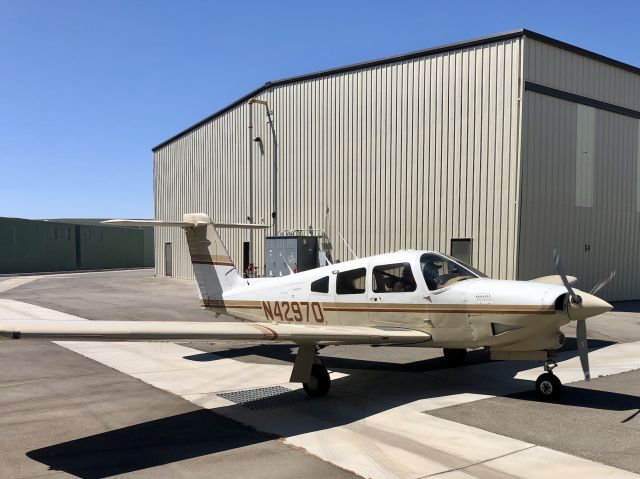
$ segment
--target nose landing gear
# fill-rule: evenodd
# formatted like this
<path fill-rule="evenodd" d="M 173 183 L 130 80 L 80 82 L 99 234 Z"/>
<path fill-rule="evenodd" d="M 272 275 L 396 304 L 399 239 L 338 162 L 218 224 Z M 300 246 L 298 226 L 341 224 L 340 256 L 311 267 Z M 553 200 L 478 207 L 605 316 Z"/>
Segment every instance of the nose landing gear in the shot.
<path fill-rule="evenodd" d="M 536 381 L 536 390 L 540 398 L 547 400 L 554 399 L 558 397 L 562 389 L 562 385 L 558 377 L 553 374 L 553 369 L 558 365 L 553 359 L 547 359 L 544 364 L 545 373 L 541 374 Z"/>

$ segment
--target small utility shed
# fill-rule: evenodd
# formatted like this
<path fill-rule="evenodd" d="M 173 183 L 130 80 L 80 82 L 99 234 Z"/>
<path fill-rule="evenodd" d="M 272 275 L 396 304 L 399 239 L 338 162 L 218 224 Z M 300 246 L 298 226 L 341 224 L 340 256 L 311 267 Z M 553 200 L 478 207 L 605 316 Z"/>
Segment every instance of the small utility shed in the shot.
<path fill-rule="evenodd" d="M 567 270 L 579 277 L 579 286 L 588 289 L 614 268 L 619 274 L 600 294 L 611 300 L 640 299 L 640 230 L 640 69 L 528 30 L 510 32 L 268 83 L 154 148 L 155 216 L 164 219 L 180 219 L 183 212 L 202 211 L 221 221 L 244 221 L 248 216 L 269 221 L 273 210 L 272 137 L 262 104 L 248 105 L 250 99 L 264 100 L 273 114 L 277 151 L 277 212 L 279 229 L 323 227 L 334 244 L 333 259 L 351 259 L 340 233 L 360 256 L 405 248 L 423 248 L 469 255 L 471 264 L 495 278 L 526 279 L 553 273 L 552 250 L 559 247 Z M 157 230 L 155 252 L 157 274 L 165 275 L 165 251 L 172 252 L 173 276 L 192 277 L 186 244 L 180 231 Z M 238 266 L 242 262 L 242 243 L 250 238 L 246 231 L 224 230 L 224 237 Z M 253 242 L 257 267 L 264 263 L 263 237 L 256 235 Z"/>

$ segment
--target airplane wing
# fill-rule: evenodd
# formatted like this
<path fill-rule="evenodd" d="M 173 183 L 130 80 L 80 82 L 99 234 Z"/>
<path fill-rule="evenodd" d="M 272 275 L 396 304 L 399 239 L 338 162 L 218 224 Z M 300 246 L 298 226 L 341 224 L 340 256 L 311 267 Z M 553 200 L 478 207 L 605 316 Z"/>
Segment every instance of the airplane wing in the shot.
<path fill-rule="evenodd" d="M 560 275 L 551 275 L 528 280 L 531 282 L 535 282 L 562 286 L 564 284 Z M 569 284 L 573 285 L 577 282 L 577 278 L 573 276 L 567 276 L 567 281 L 568 279 Z"/>
<path fill-rule="evenodd" d="M 236 322 L 186 322 L 164 321 L 110 321 L 88 320 L 0 320 L 0 339 L 19 339 L 23 338 L 55 340 L 108 341 L 211 341 L 284 342 L 302 344 L 406 344 L 423 342 L 432 339 L 428 333 L 410 329 L 396 328 L 337 326 L 326 326 L 299 324 Z"/>

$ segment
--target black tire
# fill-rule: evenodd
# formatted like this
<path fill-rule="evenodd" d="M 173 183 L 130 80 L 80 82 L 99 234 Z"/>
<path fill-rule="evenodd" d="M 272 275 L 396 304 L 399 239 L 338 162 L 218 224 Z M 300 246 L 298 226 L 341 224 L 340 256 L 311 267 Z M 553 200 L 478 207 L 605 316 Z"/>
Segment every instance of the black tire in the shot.
<path fill-rule="evenodd" d="M 314 364 L 312 367 L 311 374 L 309 382 L 303 384 L 303 388 L 308 395 L 312 397 L 322 397 L 328 394 L 331 384 L 331 380 L 328 372 L 324 365 L 320 364 Z"/>
<path fill-rule="evenodd" d="M 466 349 L 459 349 L 443 348 L 444 357 L 448 364 L 452 366 L 460 366 L 464 365 L 466 357 L 467 351 Z"/>
<path fill-rule="evenodd" d="M 558 377 L 551 373 L 547 372 L 539 376 L 536 381 L 536 390 L 539 397 L 545 400 L 549 400 L 556 399 L 561 394 L 562 385 Z"/>

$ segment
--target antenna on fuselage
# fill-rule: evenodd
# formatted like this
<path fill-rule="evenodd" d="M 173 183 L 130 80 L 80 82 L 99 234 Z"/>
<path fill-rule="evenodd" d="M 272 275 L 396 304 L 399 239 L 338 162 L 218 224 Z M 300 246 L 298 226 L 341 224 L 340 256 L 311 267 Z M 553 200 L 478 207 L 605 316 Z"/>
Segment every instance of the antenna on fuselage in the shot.
<path fill-rule="evenodd" d="M 347 248 L 354 257 L 354 259 L 359 259 L 355 252 L 354 251 L 350 246 L 341 233 L 338 233 L 338 235 L 342 241 L 343 241 Z"/>

